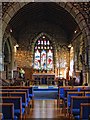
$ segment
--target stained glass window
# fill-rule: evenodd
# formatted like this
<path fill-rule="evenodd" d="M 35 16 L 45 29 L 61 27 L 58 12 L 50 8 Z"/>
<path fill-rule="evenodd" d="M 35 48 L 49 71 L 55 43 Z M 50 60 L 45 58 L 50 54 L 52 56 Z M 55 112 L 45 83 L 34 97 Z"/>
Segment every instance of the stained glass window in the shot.
<path fill-rule="evenodd" d="M 49 41 L 47 41 L 47 45 L 49 45 Z"/>
<path fill-rule="evenodd" d="M 46 46 L 43 48 L 46 49 Z"/>
<path fill-rule="evenodd" d="M 44 50 L 42 51 L 41 52 L 41 69 L 46 69 L 46 51 Z"/>
<path fill-rule="evenodd" d="M 43 41 L 41 41 L 42 46 L 43 45 Z"/>
<path fill-rule="evenodd" d="M 37 50 L 36 49 L 35 56 L 34 63 L 34 67 L 35 69 L 39 69 L 40 67 L 40 52 Z"/>
<path fill-rule="evenodd" d="M 47 69 L 49 70 L 53 68 L 53 54 L 51 50 L 50 49 L 47 53 Z"/>
<path fill-rule="evenodd" d="M 44 40 L 44 45 L 46 45 L 46 40 Z"/>
<path fill-rule="evenodd" d="M 38 49 L 40 49 L 40 46 L 38 46 Z"/>
<path fill-rule="evenodd" d="M 41 49 L 43 49 L 43 46 L 41 46 Z"/>
<path fill-rule="evenodd" d="M 53 69 L 53 49 L 51 41 L 45 36 L 43 37 L 42 35 L 36 42 L 34 48 L 34 69 L 49 70 Z"/>
<path fill-rule="evenodd" d="M 40 44 L 40 40 L 38 40 L 38 46 Z"/>
<path fill-rule="evenodd" d="M 37 49 L 37 46 L 34 48 Z"/>

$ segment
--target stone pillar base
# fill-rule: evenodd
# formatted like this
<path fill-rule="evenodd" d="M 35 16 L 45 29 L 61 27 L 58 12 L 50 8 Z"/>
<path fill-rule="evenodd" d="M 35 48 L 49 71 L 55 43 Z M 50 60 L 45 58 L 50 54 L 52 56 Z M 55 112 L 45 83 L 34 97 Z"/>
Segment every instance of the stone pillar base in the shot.
<path fill-rule="evenodd" d="M 87 80 L 89 87 L 90 85 L 90 71 L 88 73 Z"/>

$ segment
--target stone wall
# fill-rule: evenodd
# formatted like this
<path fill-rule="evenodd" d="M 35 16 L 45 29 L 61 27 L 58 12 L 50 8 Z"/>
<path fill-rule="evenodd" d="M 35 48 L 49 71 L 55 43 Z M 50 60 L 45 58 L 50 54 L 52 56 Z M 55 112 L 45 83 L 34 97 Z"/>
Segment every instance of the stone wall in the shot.
<path fill-rule="evenodd" d="M 77 36 L 76 37 L 73 41 L 74 53 L 74 75 L 79 76 L 82 71 L 83 76 L 82 74 L 83 78 L 81 79 L 83 79 L 83 83 L 84 85 L 87 81 L 88 84 L 88 64 L 87 51 L 87 47 L 85 47 L 85 43 L 82 33 Z"/>
<path fill-rule="evenodd" d="M 33 52 L 34 52 L 33 48 L 35 41 L 36 37 L 41 33 L 43 32 L 47 34 L 52 38 L 51 41 L 54 45 L 54 47 L 53 45 L 54 49 L 56 49 L 55 46 L 64 44 L 64 45 L 68 43 L 67 37 L 63 31 L 59 26 L 45 23 L 40 23 L 42 24 L 38 23 L 40 24 L 32 24 L 28 26 L 25 27 L 23 31 L 21 30 L 19 34 L 20 34 L 18 40 L 17 40 L 19 45 L 19 49 L 18 47 L 16 55 L 15 57 L 17 65 L 17 66 L 22 67 L 31 67 L 33 64 Z"/>
<path fill-rule="evenodd" d="M 77 71 L 81 71 L 82 69 L 82 62 L 84 61 L 80 60 L 83 58 L 81 58 L 83 54 L 83 48 L 84 46 L 83 45 L 84 43 L 82 34 L 79 34 L 73 41 L 74 55 L 74 70 Z"/>
<path fill-rule="evenodd" d="M 15 57 L 17 66 L 20 67 L 25 67 L 30 68 L 32 66 L 33 60 L 32 62 L 32 57 L 33 57 L 31 52 L 30 51 L 18 50 L 16 56 Z"/>

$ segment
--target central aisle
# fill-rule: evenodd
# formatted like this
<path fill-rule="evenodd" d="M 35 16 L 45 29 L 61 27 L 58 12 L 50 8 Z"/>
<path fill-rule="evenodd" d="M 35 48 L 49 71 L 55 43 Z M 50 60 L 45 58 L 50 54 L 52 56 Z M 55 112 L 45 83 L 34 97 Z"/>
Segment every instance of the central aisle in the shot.
<path fill-rule="evenodd" d="M 59 120 L 67 120 L 69 119 L 65 119 L 67 118 L 62 114 L 60 109 L 57 109 L 57 100 L 34 100 L 34 106 L 30 111 L 29 116 L 28 114 L 26 118 L 28 119 L 33 118 L 59 118 Z"/>

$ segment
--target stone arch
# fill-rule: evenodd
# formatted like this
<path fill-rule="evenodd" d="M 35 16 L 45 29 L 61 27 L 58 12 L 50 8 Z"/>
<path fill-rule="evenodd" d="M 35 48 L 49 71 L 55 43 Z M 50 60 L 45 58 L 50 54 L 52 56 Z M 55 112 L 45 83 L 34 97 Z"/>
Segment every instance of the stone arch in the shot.
<path fill-rule="evenodd" d="M 3 58 L 3 62 L 4 66 L 3 64 L 4 70 L 6 73 L 6 78 L 12 79 L 10 78 L 12 78 L 12 74 L 13 62 L 13 58 L 14 60 L 13 55 L 13 45 L 11 39 L 9 35 L 5 35 L 5 37 L 3 39 L 2 48 L 2 52 L 4 56 Z M 7 52 L 8 55 L 8 59 L 6 62 L 5 58 L 5 54 L 7 54 L 4 52 Z M 7 46 L 7 51 L 5 49 Z"/>
<path fill-rule="evenodd" d="M 32 46 L 32 50 L 34 50 L 34 47 L 37 40 L 38 39 L 42 36 L 45 36 L 43 35 L 47 36 L 52 43 L 53 47 L 55 48 L 57 47 L 53 44 L 54 40 L 51 36 L 46 33 L 42 32 L 38 35 L 37 36 L 34 40 L 34 44 Z"/>

